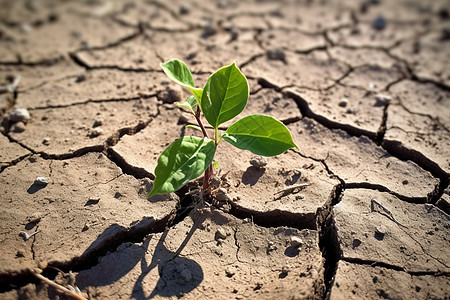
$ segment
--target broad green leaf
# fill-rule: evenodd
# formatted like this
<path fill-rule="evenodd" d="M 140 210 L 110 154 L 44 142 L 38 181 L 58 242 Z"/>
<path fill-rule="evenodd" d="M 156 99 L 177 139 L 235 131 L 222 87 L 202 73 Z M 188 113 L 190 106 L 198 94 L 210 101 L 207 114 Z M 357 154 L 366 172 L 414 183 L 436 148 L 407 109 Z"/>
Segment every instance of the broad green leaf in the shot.
<path fill-rule="evenodd" d="M 189 69 L 184 62 L 177 59 L 173 59 L 159 65 L 163 68 L 163 70 L 168 77 L 175 82 L 189 89 L 194 95 L 197 100 L 201 99 L 202 95 L 202 89 L 195 88 L 195 83 L 192 75 Z"/>
<path fill-rule="evenodd" d="M 180 107 L 184 107 L 186 108 L 194 114 L 195 114 L 195 108 L 197 104 L 197 102 L 194 96 L 191 96 L 185 100 L 186 101 L 181 103 L 179 102 L 175 102 L 176 105 Z"/>
<path fill-rule="evenodd" d="M 203 94 L 200 102 L 199 103 L 202 111 L 205 117 L 210 124 L 217 129 L 219 125 L 237 116 L 246 106 L 249 95 L 249 88 L 247 80 L 245 77 L 237 67 L 235 63 L 231 64 L 231 65 L 221 68 L 210 76 L 203 90 Z"/>
<path fill-rule="evenodd" d="M 282 153 L 291 148 L 298 148 L 294 142 L 290 132 L 286 126 L 276 119 L 270 116 L 257 114 L 245 117 L 232 124 L 226 131 L 223 136 L 223 139 L 240 149 L 248 150 L 258 155 L 269 156 L 274 156 Z"/>
<path fill-rule="evenodd" d="M 162 153 L 158 160 L 157 166 L 155 169 L 155 177 L 153 187 L 147 197 L 149 198 L 154 195 L 159 194 L 164 194 L 173 192 L 179 189 L 189 181 L 196 178 L 201 175 L 212 162 L 215 152 L 214 141 L 191 136 L 186 136 L 178 139 L 169 145 Z"/>

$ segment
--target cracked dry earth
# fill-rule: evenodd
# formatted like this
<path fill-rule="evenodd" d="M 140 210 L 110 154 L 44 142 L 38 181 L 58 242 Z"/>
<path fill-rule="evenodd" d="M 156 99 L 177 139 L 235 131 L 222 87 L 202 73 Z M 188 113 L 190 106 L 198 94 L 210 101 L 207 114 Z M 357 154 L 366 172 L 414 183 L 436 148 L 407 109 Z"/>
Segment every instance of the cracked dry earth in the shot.
<path fill-rule="evenodd" d="M 84 297 L 91 299 L 127 299 L 168 298 L 205 299 L 450 299 L 450 189 L 450 17 L 450 1 L 334 1 L 187 1 L 139 0 L 103 1 L 9 1 L 0 1 L 0 114 L 2 121 L 0 139 L 0 299 L 62 299 L 71 297 L 34 276 L 37 272 L 63 287 L 78 287 Z M 242 115 L 257 113 L 271 114 L 286 123 L 300 148 L 267 159 L 267 165 L 259 169 L 249 163 L 253 155 L 222 143 L 215 158 L 221 163 L 218 171 L 229 200 L 219 207 L 197 204 L 189 194 L 196 181 L 176 193 L 145 199 L 152 185 L 157 157 L 170 142 L 184 134 L 197 134 L 186 127 L 194 118 L 172 103 L 190 95 L 167 79 L 158 64 L 172 58 L 182 59 L 191 67 L 198 86 L 203 86 L 210 73 L 234 60 L 248 78 L 252 95 Z M 35 182 L 37 177 L 49 177 L 49 183 Z"/>

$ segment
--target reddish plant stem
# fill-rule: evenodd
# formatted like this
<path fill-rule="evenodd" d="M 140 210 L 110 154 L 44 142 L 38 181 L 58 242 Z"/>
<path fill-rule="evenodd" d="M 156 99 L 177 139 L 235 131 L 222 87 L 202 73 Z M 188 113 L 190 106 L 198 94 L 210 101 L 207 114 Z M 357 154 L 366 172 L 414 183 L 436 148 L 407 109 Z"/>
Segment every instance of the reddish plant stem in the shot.
<path fill-rule="evenodd" d="M 209 187 L 209 183 L 210 179 L 213 174 L 213 167 L 211 163 L 206 170 L 205 170 L 203 182 L 202 191 L 205 192 Z M 204 137 L 209 138 L 208 136 L 205 128 L 201 121 L 200 116 L 200 109 L 198 105 L 197 104 L 197 109 L 195 115 L 196 120 L 203 133 Z M 216 145 L 216 140 L 215 142 L 215 147 Z"/>
<path fill-rule="evenodd" d="M 209 138 L 207 134 L 206 130 L 201 121 L 200 116 L 200 109 L 198 105 L 197 106 L 197 110 L 195 114 L 195 117 L 197 122 L 201 129 L 204 136 L 204 137 Z"/>

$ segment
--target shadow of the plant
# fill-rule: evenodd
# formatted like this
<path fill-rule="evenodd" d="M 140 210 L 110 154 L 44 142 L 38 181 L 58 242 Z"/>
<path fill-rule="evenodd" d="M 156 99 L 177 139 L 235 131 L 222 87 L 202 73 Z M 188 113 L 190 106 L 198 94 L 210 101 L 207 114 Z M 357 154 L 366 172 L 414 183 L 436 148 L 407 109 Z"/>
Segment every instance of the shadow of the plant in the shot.
<path fill-rule="evenodd" d="M 81 271 L 76 277 L 76 283 L 79 288 L 84 289 L 92 287 L 108 286 L 121 279 L 133 270 L 140 261 L 141 273 L 134 284 L 131 297 L 135 299 L 150 299 L 158 295 L 166 297 L 179 296 L 189 292 L 196 288 L 203 280 L 203 271 L 200 265 L 192 259 L 181 257 L 179 255 L 188 243 L 195 231 L 205 220 L 206 216 L 201 215 L 195 217 L 194 223 L 186 237 L 175 252 L 167 249 L 164 243 L 170 229 L 165 230 L 161 236 L 155 248 L 151 262 L 148 265 L 145 254 L 149 252 L 149 247 L 151 240 L 155 237 L 151 235 L 146 238 L 142 246 L 128 242 L 120 244 L 116 251 L 101 257 L 97 265 L 87 270 Z M 89 252 L 98 247 L 99 242 L 104 243 L 109 238 L 127 230 L 125 228 L 114 223 L 102 233 L 88 248 L 85 252 Z M 159 279 L 154 289 L 149 295 L 145 292 L 144 285 L 145 278 L 156 266 L 158 269 Z"/>

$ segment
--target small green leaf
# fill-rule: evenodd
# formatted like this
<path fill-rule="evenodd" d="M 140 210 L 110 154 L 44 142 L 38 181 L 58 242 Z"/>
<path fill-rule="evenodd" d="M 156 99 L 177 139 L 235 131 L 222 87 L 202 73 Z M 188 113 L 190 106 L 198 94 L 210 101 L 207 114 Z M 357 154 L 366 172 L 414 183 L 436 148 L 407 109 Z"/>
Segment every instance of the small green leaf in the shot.
<path fill-rule="evenodd" d="M 215 152 L 214 141 L 191 136 L 179 138 L 168 146 L 162 153 L 158 160 L 157 166 L 155 169 L 155 177 L 153 187 L 147 197 L 149 198 L 154 195 L 159 194 L 164 194 L 173 192 L 179 189 L 189 181 L 198 177 L 205 171 L 212 162 Z"/>
<path fill-rule="evenodd" d="M 213 163 L 213 167 L 216 169 L 218 169 L 220 165 L 218 161 L 214 161 Z"/>
<path fill-rule="evenodd" d="M 195 108 L 197 104 L 197 102 L 194 96 L 191 96 L 185 100 L 186 101 L 181 103 L 179 102 L 175 102 L 176 105 L 180 107 L 184 107 L 188 109 L 190 111 L 195 115 Z"/>
<path fill-rule="evenodd" d="M 189 124 L 184 127 L 186 128 L 190 128 L 201 131 L 203 130 L 199 127 L 200 126 L 194 125 Z"/>
<path fill-rule="evenodd" d="M 249 95 L 249 88 L 247 80 L 245 77 L 237 67 L 235 63 L 231 64 L 231 65 L 221 68 L 210 76 L 204 88 L 202 97 L 199 103 L 203 113 L 208 122 L 215 128 L 217 129 L 219 125 L 237 116 L 246 106 Z"/>
<path fill-rule="evenodd" d="M 202 89 L 195 88 L 195 83 L 192 75 L 189 69 L 185 63 L 177 59 L 173 59 L 159 65 L 163 68 L 163 70 L 168 77 L 175 82 L 189 89 L 194 95 L 197 100 L 201 99 L 202 95 Z"/>
<path fill-rule="evenodd" d="M 248 150 L 258 155 L 269 156 L 274 156 L 282 153 L 291 148 L 298 148 L 294 142 L 290 132 L 286 126 L 276 119 L 270 116 L 257 114 L 245 117 L 232 124 L 226 131 L 223 136 L 223 139 L 240 149 Z"/>

